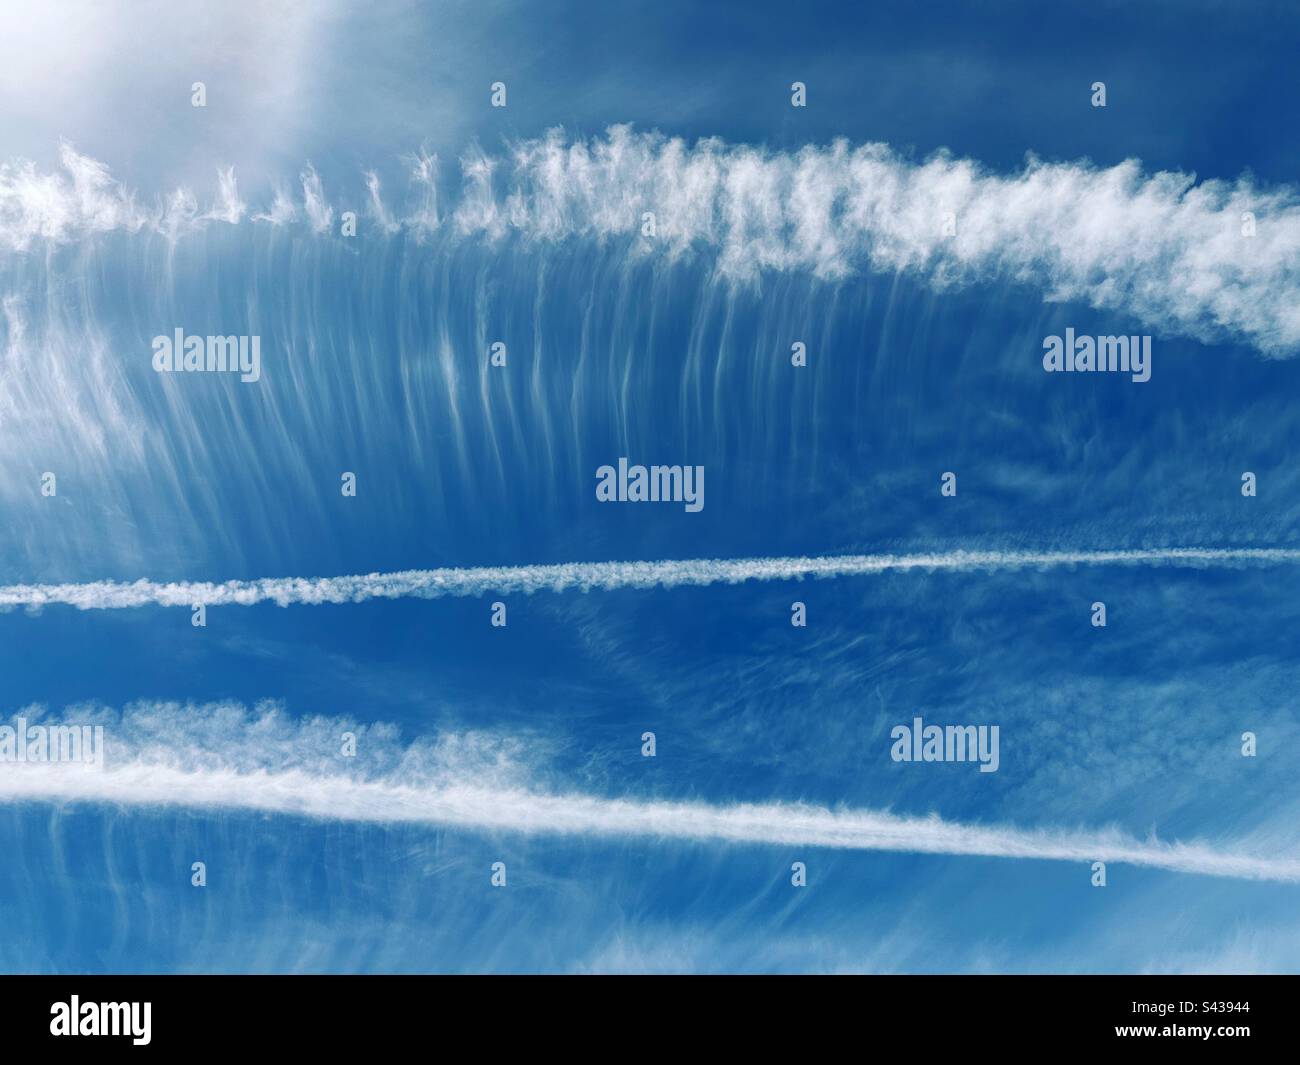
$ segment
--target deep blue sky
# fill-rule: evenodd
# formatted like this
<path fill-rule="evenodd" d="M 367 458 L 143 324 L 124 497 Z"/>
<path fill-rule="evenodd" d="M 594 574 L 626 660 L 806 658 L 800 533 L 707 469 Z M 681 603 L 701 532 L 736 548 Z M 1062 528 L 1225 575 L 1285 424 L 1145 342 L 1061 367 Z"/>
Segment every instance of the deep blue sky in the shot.
<path fill-rule="evenodd" d="M 206 580 L 544 562 L 905 551 L 1296 545 L 1297 366 L 1231 334 L 1206 344 L 1124 310 L 1044 300 L 1043 286 L 996 277 L 938 290 L 922 271 L 821 280 L 795 269 L 736 285 L 719 276 L 712 250 L 639 258 L 625 238 L 541 243 L 312 234 L 297 225 L 209 227 L 172 242 L 149 228 L 0 251 L 6 308 L 0 363 L 0 581 Z M 1296 856 L 1296 573 L 1287 567 L 1210 569 L 1083 567 L 1048 571 L 902 573 L 848 580 L 511 597 L 506 630 L 488 625 L 489 598 L 213 610 L 203 631 L 180 609 L 0 613 L 0 711 L 82 717 L 163 703 L 162 720 L 221 720 L 219 706 L 277 704 L 285 720 L 394 725 L 394 748 L 470 735 L 536 787 L 608 798 L 811 803 L 1030 829 L 1106 829 Z M 1283 4 L 568 4 L 561 13 L 527 5 L 382 4 L 280 17 L 274 8 L 99 14 L 71 7 L 7 36 L 31 75 L 4 80 L 0 157 L 56 173 L 62 138 L 152 205 L 183 185 L 210 204 L 218 167 L 234 166 L 250 213 L 268 209 L 277 187 L 301 201 L 300 170 L 313 163 L 336 210 L 361 208 L 368 168 L 393 190 L 421 145 L 441 156 L 444 210 L 462 194 L 458 158 L 476 145 L 493 157 L 558 125 L 567 139 L 600 138 L 612 123 L 793 153 L 808 144 L 884 142 L 918 161 L 941 149 L 1009 175 L 1034 156 L 1287 186 L 1296 179 L 1296 13 Z M 1106 889 L 1091 888 L 1087 863 L 544 835 L 307 820 L 210 808 L 5 802 L 0 811 L 0 969 L 8 971 L 1067 971 L 1290 970 L 1300 963 L 1295 887 L 1112 865 Z M 265 380 L 160 379 L 149 366 L 149 338 L 175 329 L 264 336 Z M 620 456 L 706 466 L 706 509 L 598 505 L 593 471 Z M 1043 374 L 1041 338 L 1070 328 L 1089 334 L 1155 334 L 1153 380 Z M 1000 723 L 1002 768 L 892 763 L 888 732 L 917 714 L 939 723 Z M 185 756 L 239 761 L 261 741 L 256 727 L 222 726 Z M 484 340 L 509 338 L 509 369 L 483 373 Z M 189 83 L 207 79 L 210 107 L 189 107 Z M 788 366 L 791 339 L 809 343 L 810 366 Z M 339 471 L 359 473 L 357 499 L 338 495 Z M 43 470 L 59 471 L 57 500 L 36 491 Z M 939 473 L 958 471 L 958 498 L 939 497 Z M 492 81 L 508 83 L 509 107 L 486 106 Z M 809 863 L 809 888 L 789 886 L 793 860 Z M 789 107 L 791 81 L 808 83 L 809 107 Z M 809 604 L 809 628 L 789 626 L 793 600 Z M 208 862 L 209 887 L 190 887 L 192 861 Z M 1240 496 L 1241 471 L 1258 473 L 1259 497 Z M 1108 628 L 1088 625 L 1093 601 L 1108 603 Z M 511 869 L 506 890 L 487 884 L 496 860 Z M 639 757 L 645 729 L 658 733 L 658 758 Z M 1087 105 L 1094 80 L 1107 82 L 1108 107 Z M 1242 731 L 1260 736 L 1258 758 L 1240 756 Z"/>

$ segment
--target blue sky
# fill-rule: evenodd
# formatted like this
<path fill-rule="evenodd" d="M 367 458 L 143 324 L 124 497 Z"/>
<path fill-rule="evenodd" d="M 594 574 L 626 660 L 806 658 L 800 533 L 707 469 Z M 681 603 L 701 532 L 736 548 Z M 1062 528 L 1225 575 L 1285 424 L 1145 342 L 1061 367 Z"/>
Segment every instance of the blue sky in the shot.
<path fill-rule="evenodd" d="M 1300 959 L 1294 555 L 1181 564 L 1081 562 L 1081 552 L 1295 549 L 1300 202 L 1295 191 L 1295 15 L 1280 5 L 709 5 L 570 5 L 561 16 L 519 4 L 231 5 L 218 15 L 184 4 L 15 6 L 0 34 L 0 518 L 0 718 L 104 725 L 103 768 L 0 763 L 0 920 L 0 970 L 68 972 L 758 971 L 1027 972 L 1295 971 Z M 920 555 L 949 561 L 825 579 L 761 579 L 510 592 L 496 576 L 466 578 L 474 595 L 372 595 L 315 605 L 319 583 L 286 592 L 293 604 L 211 605 L 200 629 L 187 607 L 230 581 L 595 562 Z M 706 505 L 598 503 L 595 471 L 619 459 L 704 466 Z M 262 379 L 154 372 L 151 339 L 184 332 L 261 337 Z M 892 761 L 891 729 L 914 719 L 1000 727 L 1000 767 Z M 1066 333 L 1152 337 L 1152 376 L 1043 373 L 1043 338 Z M 101 582 L 151 581 L 144 606 L 117 607 Z M 1105 888 L 1093 887 L 1090 862 L 1110 855 Z M 1055 553 L 1050 565 L 1016 563 L 1023 551 Z"/>

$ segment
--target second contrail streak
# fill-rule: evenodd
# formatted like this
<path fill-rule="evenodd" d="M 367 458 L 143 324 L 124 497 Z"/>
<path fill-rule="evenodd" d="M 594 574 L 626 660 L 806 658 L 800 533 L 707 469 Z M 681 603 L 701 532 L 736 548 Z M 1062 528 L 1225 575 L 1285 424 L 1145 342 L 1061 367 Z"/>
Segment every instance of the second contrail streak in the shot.
<path fill-rule="evenodd" d="M 984 570 L 1109 565 L 1216 567 L 1247 565 L 1289 565 L 1300 563 L 1300 548 L 1155 548 L 1087 551 L 958 551 L 938 553 L 574 563 L 493 567 L 425 569 L 331 577 L 282 577 L 212 582 L 103 581 L 59 584 L 17 584 L 0 587 L 0 608 L 70 605 L 79 609 L 115 609 L 146 606 L 249 606 L 268 601 L 281 606 L 353 603 L 371 599 L 422 598 L 520 593 L 665 588 L 764 581 L 861 576 L 895 571 Z"/>

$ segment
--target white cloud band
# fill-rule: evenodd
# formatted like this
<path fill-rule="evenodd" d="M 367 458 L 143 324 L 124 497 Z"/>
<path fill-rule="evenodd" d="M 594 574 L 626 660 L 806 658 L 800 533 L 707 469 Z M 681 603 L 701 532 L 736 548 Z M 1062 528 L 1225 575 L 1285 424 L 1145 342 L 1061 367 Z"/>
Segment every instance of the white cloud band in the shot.
<path fill-rule="evenodd" d="M 469 782 L 443 781 L 434 785 L 358 779 L 304 770 L 242 772 L 216 766 L 186 768 L 139 761 L 103 769 L 61 765 L 0 766 L 0 801 L 89 802 L 134 806 L 237 810 L 355 822 L 424 824 L 462 830 L 597 837 L 650 837 L 655 839 L 989 857 L 1125 863 L 1179 872 L 1258 880 L 1300 882 L 1300 860 L 1235 853 L 1199 843 L 1142 842 L 1117 832 L 1030 831 L 1004 826 L 980 826 L 861 810 L 834 810 L 810 805 L 779 803 L 717 805 L 695 802 L 642 801 L 481 786 Z"/>
<path fill-rule="evenodd" d="M 1293 565 L 1300 561 L 1300 548 L 1154 548 L 1148 549 L 1079 551 L 961 551 L 937 553 L 579 563 L 414 570 L 333 577 L 275 578 L 217 583 L 201 582 L 106 581 L 59 584 L 23 584 L 0 586 L 0 609 L 68 605 L 84 610 L 158 606 L 248 606 L 269 602 L 280 606 L 352 603 L 373 599 L 422 598 L 521 593 L 663 588 L 763 581 L 862 576 L 895 571 L 994 570 L 1105 565 L 1177 566 L 1198 568 L 1249 565 Z"/>
<path fill-rule="evenodd" d="M 693 143 L 616 126 L 592 140 L 569 140 L 560 132 L 512 144 L 504 156 L 471 152 L 461 159 L 460 193 L 440 211 L 437 160 L 423 155 L 410 160 L 405 210 L 383 204 L 377 175 L 365 172 L 369 219 L 382 236 L 402 229 L 493 241 L 511 234 L 546 243 L 578 236 L 628 239 L 629 255 L 711 249 L 720 275 L 747 280 L 766 270 L 796 270 L 838 280 L 867 272 L 912 272 L 937 288 L 981 282 L 1026 283 L 1051 301 L 1075 300 L 1133 316 L 1152 330 L 1206 339 L 1239 338 L 1276 357 L 1300 351 L 1300 194 L 1295 187 L 1259 188 L 1248 178 L 1197 183 L 1193 174 L 1144 172 L 1136 160 L 1101 169 L 1087 162 L 1047 163 L 1031 159 L 1018 173 L 993 174 L 974 161 L 942 154 L 918 163 L 881 144 L 810 146 L 789 154 L 708 139 Z M 298 219 L 324 234 L 335 216 L 319 175 L 309 167 L 301 174 L 299 204 L 278 190 L 271 205 L 246 213 L 231 171 L 222 169 L 211 208 L 203 211 L 195 194 L 182 189 L 149 205 L 114 181 L 106 166 L 64 147 L 61 172 L 43 173 L 22 161 L 0 166 L 0 248 L 23 250 L 37 240 L 64 241 L 113 230 L 154 230 L 172 237 L 218 222 L 282 225 Z M 645 239 L 646 213 L 654 214 L 653 237 Z"/>

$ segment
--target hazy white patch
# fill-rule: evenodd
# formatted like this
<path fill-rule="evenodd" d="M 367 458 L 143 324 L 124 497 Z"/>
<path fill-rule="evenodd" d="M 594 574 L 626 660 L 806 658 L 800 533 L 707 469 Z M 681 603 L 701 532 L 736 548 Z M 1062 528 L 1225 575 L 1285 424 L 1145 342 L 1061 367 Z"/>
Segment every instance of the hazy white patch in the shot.
<path fill-rule="evenodd" d="M 369 196 L 368 207 L 368 215 L 383 233 L 390 234 L 397 232 L 401 227 L 394 219 L 382 200 L 380 179 L 374 171 L 367 171 L 365 175 L 366 184 Z"/>
<path fill-rule="evenodd" d="M 157 226 L 170 242 L 174 242 L 191 231 L 201 227 L 203 219 L 200 215 L 197 198 L 191 190 L 184 188 L 177 188 L 167 199 Z"/>
<path fill-rule="evenodd" d="M 0 302 L 0 500 L 11 506 L 29 497 L 30 456 L 37 454 L 77 454 L 94 475 L 106 479 L 143 459 L 151 431 L 130 391 L 122 387 L 119 353 L 99 330 L 73 331 L 57 316 L 32 315 L 32 306 L 20 295 L 6 294 Z M 53 543 L 43 545 L 47 555 L 55 550 Z M 58 418 L 48 417 L 48 411 L 59 411 Z"/>
<path fill-rule="evenodd" d="M 415 199 L 414 207 L 404 222 L 418 233 L 431 233 L 440 227 L 441 222 L 438 204 L 438 187 L 439 166 L 437 155 L 422 149 L 409 159 L 409 173 Z"/>
<path fill-rule="evenodd" d="M 324 233 L 331 228 L 333 217 L 333 209 L 326 202 L 320 177 L 312 166 L 308 165 L 300 176 L 303 193 L 303 208 L 311 228 L 318 233 Z"/>
<path fill-rule="evenodd" d="M 333 49 L 345 10 L 333 0 L 304 5 L 270 0 L 226 0 L 218 6 L 198 0 L 131 0 L 126 4 L 95 0 L 7 0 L 0 8 L 0 106 L 9 150 L 28 155 L 47 152 L 58 133 L 84 144 L 111 145 L 142 171 L 157 169 L 159 158 L 167 158 L 166 182 L 194 184 L 210 170 L 214 159 L 239 165 L 242 172 L 261 172 L 284 157 L 301 159 L 300 140 L 308 115 L 316 113 L 322 93 L 335 80 Z M 207 107 L 191 106 L 192 85 L 200 81 L 207 85 Z"/>
<path fill-rule="evenodd" d="M 1143 975 L 1227 975 L 1294 972 L 1296 947 L 1300 942 L 1300 929 L 1292 925 L 1285 928 L 1271 927 L 1264 931 L 1246 926 L 1227 929 L 1199 946 L 1180 949 L 1167 943 L 1153 946 L 1155 957 L 1143 966 Z"/>
<path fill-rule="evenodd" d="M 528 223 L 525 205 L 516 198 L 507 199 L 504 205 L 499 204 L 493 189 L 493 174 L 499 164 L 476 146 L 463 155 L 460 161 L 463 181 L 460 201 L 453 215 L 457 230 L 463 235 L 481 235 L 490 240 L 500 239 L 506 233 L 508 223 L 519 229 Z"/>
<path fill-rule="evenodd" d="M 298 213 L 298 209 L 289 194 L 283 188 L 276 188 L 271 206 L 265 211 L 252 215 L 252 221 L 269 223 L 276 226 L 286 225 L 296 220 Z"/>
<path fill-rule="evenodd" d="M 43 174 L 29 161 L 0 164 L 0 247 L 22 251 L 38 239 L 57 243 L 115 230 L 136 231 L 146 224 L 149 215 L 135 204 L 134 197 L 112 178 L 104 165 L 78 153 L 69 143 L 60 147 L 61 173 Z"/>
<path fill-rule="evenodd" d="M 240 222 L 246 210 L 246 205 L 240 200 L 233 166 L 218 171 L 219 190 L 217 203 L 202 217 L 207 220 L 221 221 L 233 225 Z"/>

